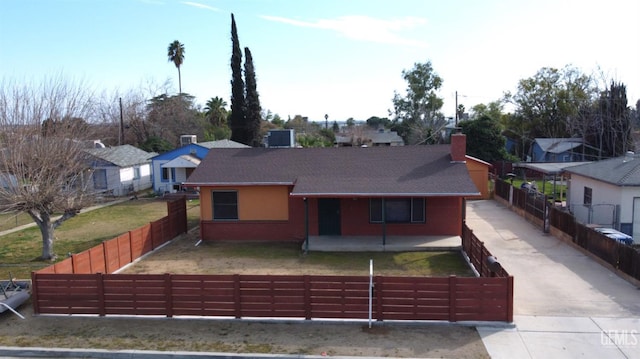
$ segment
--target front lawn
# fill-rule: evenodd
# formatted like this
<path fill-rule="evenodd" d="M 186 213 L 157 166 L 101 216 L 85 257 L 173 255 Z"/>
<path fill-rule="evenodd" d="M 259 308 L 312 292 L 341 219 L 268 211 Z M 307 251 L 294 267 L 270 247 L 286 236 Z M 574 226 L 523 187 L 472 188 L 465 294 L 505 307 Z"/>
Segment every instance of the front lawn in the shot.
<path fill-rule="evenodd" d="M 196 246 L 198 238 L 195 234 L 191 233 L 181 237 L 130 267 L 124 273 L 155 274 L 171 273 L 178 274 L 258 274 L 281 275 L 293 274 L 326 275 L 369 275 L 369 260 L 373 259 L 374 275 L 399 276 L 474 276 L 460 252 L 434 252 L 428 251 L 406 252 L 310 252 L 305 256 L 302 252 L 302 245 L 298 242 L 215 242 L 206 241 Z"/>
<path fill-rule="evenodd" d="M 78 253 L 88 249 L 100 243 L 159 219 L 167 215 L 167 204 L 163 201 L 151 199 L 140 199 L 125 202 L 82 213 L 66 221 L 55 231 L 54 252 L 59 256 L 59 260 L 65 259 L 69 253 Z M 9 278 L 9 273 L 16 278 L 31 278 L 30 272 L 51 265 L 53 262 L 36 260 L 42 253 L 42 237 L 38 227 L 32 227 L 0 237 L 0 280 Z M 199 220 L 199 207 L 191 202 L 187 202 L 189 226 L 193 226 Z"/>

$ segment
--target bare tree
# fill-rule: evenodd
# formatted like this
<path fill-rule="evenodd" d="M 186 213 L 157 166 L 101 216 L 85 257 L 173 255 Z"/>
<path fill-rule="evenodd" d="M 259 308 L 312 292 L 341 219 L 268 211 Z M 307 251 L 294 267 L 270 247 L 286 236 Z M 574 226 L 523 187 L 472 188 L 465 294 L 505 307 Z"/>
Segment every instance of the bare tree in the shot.
<path fill-rule="evenodd" d="M 47 79 L 38 84 L 21 84 L 11 81 L 0 80 L 0 212 L 27 212 L 38 226 L 42 235 L 42 260 L 56 259 L 53 251 L 54 230 L 66 220 L 75 216 L 80 209 L 90 204 L 95 197 L 89 192 L 91 177 L 84 149 L 93 144 L 87 139 L 86 122 L 92 120 L 96 103 L 94 93 L 82 82 L 72 83 L 59 76 Z M 57 219 L 54 214 L 61 214 Z"/>

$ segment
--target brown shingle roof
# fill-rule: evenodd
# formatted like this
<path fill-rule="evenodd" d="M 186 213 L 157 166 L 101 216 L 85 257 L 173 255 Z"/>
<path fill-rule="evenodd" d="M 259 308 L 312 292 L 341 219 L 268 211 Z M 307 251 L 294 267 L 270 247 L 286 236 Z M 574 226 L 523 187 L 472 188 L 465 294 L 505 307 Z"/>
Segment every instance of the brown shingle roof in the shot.
<path fill-rule="evenodd" d="M 307 148 L 279 149 L 259 148 L 237 149 L 221 149 L 211 151 L 185 183 L 192 186 L 226 186 L 284 184 L 294 185 L 292 195 L 305 196 L 382 196 L 386 195 L 407 196 L 443 196 L 447 195 L 464 196 L 479 194 L 469 175 L 465 163 L 451 163 L 449 145 L 435 145 L 431 146 L 414 146 L 359 148 Z"/>

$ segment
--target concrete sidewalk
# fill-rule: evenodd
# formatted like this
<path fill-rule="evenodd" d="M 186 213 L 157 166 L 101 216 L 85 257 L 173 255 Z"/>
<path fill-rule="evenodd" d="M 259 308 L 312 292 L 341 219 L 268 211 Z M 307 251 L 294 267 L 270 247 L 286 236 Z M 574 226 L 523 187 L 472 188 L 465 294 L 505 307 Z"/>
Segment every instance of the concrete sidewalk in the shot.
<path fill-rule="evenodd" d="M 640 358 L 640 290 L 586 255 L 536 227 L 502 205 L 490 200 L 486 201 L 469 201 L 467 207 L 467 224 L 510 274 L 514 276 L 514 328 L 477 327 L 491 358 Z"/>

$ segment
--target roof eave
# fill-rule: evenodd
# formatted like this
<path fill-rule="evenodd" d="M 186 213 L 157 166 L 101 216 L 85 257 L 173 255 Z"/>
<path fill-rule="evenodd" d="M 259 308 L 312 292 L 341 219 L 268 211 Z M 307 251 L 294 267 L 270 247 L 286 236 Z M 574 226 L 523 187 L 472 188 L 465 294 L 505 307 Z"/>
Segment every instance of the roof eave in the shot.
<path fill-rule="evenodd" d="M 216 183 L 208 182 L 187 182 L 189 181 L 181 183 L 185 186 L 192 187 L 222 187 L 239 186 L 243 187 L 250 186 L 289 186 L 295 184 L 292 182 L 214 182 Z"/>
<path fill-rule="evenodd" d="M 482 194 L 480 192 L 458 193 L 295 193 L 291 192 L 289 196 L 296 197 L 346 197 L 350 198 L 357 197 L 362 197 L 366 198 L 375 197 L 458 197 L 477 196 Z"/>

